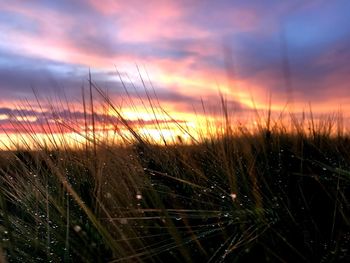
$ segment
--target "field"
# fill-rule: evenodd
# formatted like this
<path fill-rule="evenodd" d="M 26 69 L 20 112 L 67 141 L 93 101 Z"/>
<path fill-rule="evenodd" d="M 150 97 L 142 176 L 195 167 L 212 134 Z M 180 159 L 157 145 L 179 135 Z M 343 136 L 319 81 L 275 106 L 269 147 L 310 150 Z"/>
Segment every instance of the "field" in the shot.
<path fill-rule="evenodd" d="M 59 0 L 0 0 L 0 263 L 81 263 L 205 263 L 300 263 L 350 263 L 350 0 L 323 1 L 167 0 L 107 0 Z"/>
<path fill-rule="evenodd" d="M 1 239 L 0 262 L 7 262 L 349 262 L 350 258 L 350 136 L 340 128 L 341 119 L 314 120 L 312 115 L 301 121 L 291 116 L 291 128 L 287 128 L 268 114 L 266 119 L 261 118 L 257 129 L 253 131 L 227 121 L 221 132 L 215 132 L 186 144 L 180 137 L 170 144 L 164 145 L 153 143 L 136 132 L 120 117 L 120 123 L 130 131 L 134 138 L 133 142 L 121 144 L 104 143 L 91 134 L 83 148 L 77 149 L 66 147 L 44 147 L 33 150 L 22 148 L 2 152 L 0 156 L 0 225 Z"/>

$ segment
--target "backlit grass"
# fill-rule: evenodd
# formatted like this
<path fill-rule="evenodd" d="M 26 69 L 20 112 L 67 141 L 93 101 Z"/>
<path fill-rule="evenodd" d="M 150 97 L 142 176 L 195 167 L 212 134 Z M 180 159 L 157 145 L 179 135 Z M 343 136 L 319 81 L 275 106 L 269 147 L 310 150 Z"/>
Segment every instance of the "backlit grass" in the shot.
<path fill-rule="evenodd" d="M 114 140 L 107 140 L 93 128 L 96 122 L 92 97 L 84 102 L 86 117 L 85 129 L 78 134 L 85 139 L 74 147 L 64 141 L 64 137 L 52 139 L 50 145 L 39 141 L 35 146 L 36 136 L 30 136 L 35 150 L 22 144 L 18 149 L 2 152 L 0 159 L 0 225 L 1 241 L 0 260 L 11 262 L 229 262 L 345 262 L 350 260 L 350 217 L 349 213 L 350 179 L 350 135 L 343 131 L 340 118 L 317 120 L 310 114 L 300 119 L 291 114 L 287 125 L 279 119 L 274 120 L 269 113 L 266 117 L 257 117 L 256 130 L 248 129 L 231 121 L 222 101 L 224 123 L 221 128 L 201 136 L 192 137 L 186 126 L 179 123 L 176 127 L 189 135 L 189 143 L 175 137 L 171 142 L 155 143 L 148 137 L 135 131 L 109 98 L 90 81 L 92 89 L 103 98 L 106 107 L 114 111 L 119 126 L 128 132 L 127 136 L 117 133 L 118 143 Z M 54 124 L 76 132 L 73 120 Z"/>

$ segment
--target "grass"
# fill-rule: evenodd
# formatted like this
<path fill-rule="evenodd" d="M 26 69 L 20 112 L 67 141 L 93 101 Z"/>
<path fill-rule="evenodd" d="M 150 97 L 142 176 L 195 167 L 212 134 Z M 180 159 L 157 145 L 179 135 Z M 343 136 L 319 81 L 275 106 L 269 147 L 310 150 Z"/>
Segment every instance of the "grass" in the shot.
<path fill-rule="evenodd" d="M 253 131 L 232 123 L 223 98 L 222 103 L 225 122 L 221 133 L 217 130 L 209 135 L 193 139 L 191 144 L 184 144 L 181 138 L 165 145 L 155 144 L 133 128 L 109 98 L 90 79 L 90 101 L 83 100 L 85 130 L 80 134 L 86 139 L 82 148 L 72 149 L 64 140 L 51 137 L 52 146 L 39 142 L 28 127 L 28 132 L 38 149 L 21 148 L 0 153 L 0 261 L 23 262 L 348 262 L 350 258 L 350 208 L 349 204 L 350 188 L 350 135 L 342 131 L 341 119 L 329 118 L 325 121 L 316 121 L 314 117 L 298 119 L 292 114 L 289 128 L 278 119 L 273 121 L 270 110 L 265 121 L 257 115 L 258 129 Z M 123 143 L 106 143 L 103 136 L 98 136 L 95 127 L 97 120 L 92 94 L 93 90 L 103 98 L 105 108 L 114 111 L 118 124 L 131 133 L 132 140 L 121 133 Z M 54 124 L 75 130 L 74 122 Z M 154 115 L 158 109 L 148 96 Z M 187 131 L 186 127 L 179 123 L 177 128 Z"/>

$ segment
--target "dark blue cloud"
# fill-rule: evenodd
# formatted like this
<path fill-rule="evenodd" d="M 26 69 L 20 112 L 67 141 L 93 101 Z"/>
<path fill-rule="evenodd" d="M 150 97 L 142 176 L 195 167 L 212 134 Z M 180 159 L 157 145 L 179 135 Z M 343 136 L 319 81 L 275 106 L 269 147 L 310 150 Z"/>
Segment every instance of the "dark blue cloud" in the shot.
<path fill-rule="evenodd" d="M 1 99 L 6 100 L 33 98 L 33 90 L 37 91 L 44 96 L 58 92 L 60 88 L 67 90 L 70 95 L 77 95 L 82 84 L 82 81 L 86 79 L 88 69 L 82 67 L 78 65 L 74 65 L 62 63 L 50 60 L 33 57 L 27 57 L 11 53 L 0 52 L 0 91 L 2 95 Z"/>

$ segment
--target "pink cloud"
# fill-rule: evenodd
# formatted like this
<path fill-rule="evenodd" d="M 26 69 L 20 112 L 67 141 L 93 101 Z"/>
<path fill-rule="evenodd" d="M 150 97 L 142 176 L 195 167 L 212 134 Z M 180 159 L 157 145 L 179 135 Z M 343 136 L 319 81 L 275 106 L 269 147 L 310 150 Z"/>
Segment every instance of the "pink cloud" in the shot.
<path fill-rule="evenodd" d="M 118 26 L 116 30 L 119 41 L 126 42 L 152 42 L 161 39 L 180 39 L 185 37 L 200 38 L 206 37 L 209 35 L 209 31 L 205 30 L 185 21 L 185 20 L 190 14 L 190 8 L 179 1 L 148 1 L 142 2 L 138 1 L 116 2 L 111 1 L 107 4 L 101 1 L 91 0 L 90 2 L 94 8 L 103 14 L 113 16 Z"/>

